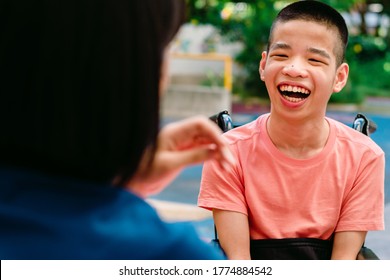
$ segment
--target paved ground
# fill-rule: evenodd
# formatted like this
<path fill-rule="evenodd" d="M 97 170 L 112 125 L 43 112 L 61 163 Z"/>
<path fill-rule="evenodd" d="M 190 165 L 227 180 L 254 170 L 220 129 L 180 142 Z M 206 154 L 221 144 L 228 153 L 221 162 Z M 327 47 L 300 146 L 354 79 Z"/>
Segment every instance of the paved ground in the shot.
<path fill-rule="evenodd" d="M 194 224 L 200 235 L 206 239 L 211 239 L 214 235 L 212 218 L 210 212 L 196 207 L 198 193 L 202 166 L 198 165 L 184 170 L 168 188 L 159 194 L 151 198 L 150 202 L 159 210 L 165 219 L 170 220 L 188 221 Z M 378 131 L 372 134 L 372 138 L 382 147 L 386 154 L 386 162 L 390 162 L 390 108 L 390 100 L 378 100 L 374 99 L 369 101 L 363 109 L 365 114 L 378 125 Z M 385 194 L 386 203 L 385 216 L 386 231 L 369 232 L 366 241 L 366 246 L 370 248 L 382 259 L 390 260 L 390 163 L 386 167 Z M 264 112 L 267 108 L 253 106 L 251 107 L 241 105 L 235 108 L 236 114 L 233 110 L 233 120 L 237 123 L 244 123 L 251 120 L 257 115 Z M 346 123 L 352 123 L 356 112 L 356 107 L 341 111 L 334 109 L 328 111 L 329 116 Z"/>

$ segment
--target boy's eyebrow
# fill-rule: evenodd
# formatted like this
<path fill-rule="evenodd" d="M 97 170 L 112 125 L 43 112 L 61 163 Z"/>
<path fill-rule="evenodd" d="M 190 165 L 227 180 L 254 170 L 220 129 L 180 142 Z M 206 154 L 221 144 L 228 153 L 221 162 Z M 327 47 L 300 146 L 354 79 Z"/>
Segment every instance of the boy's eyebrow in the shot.
<path fill-rule="evenodd" d="M 273 43 L 270 48 L 270 50 L 281 49 L 291 49 L 291 45 L 290 47 L 289 45 L 285 43 L 277 42 L 278 43 Z"/>
<path fill-rule="evenodd" d="M 330 59 L 331 57 L 326 51 L 316 48 L 309 48 L 308 51 L 312 53 L 317 54 L 326 58 Z"/>

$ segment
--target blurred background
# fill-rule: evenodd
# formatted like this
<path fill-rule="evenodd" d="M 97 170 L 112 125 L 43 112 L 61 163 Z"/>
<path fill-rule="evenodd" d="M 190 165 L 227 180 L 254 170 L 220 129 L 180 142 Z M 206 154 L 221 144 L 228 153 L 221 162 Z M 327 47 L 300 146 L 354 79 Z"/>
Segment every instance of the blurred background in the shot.
<path fill-rule="evenodd" d="M 268 98 L 265 88 L 258 75 L 258 65 L 261 57 L 261 53 L 265 48 L 271 23 L 280 9 L 292 1 L 250 0 L 244 1 L 214 0 L 187 0 L 188 8 L 188 22 L 182 29 L 173 44 L 172 50 L 175 54 L 172 69 L 173 83 L 193 83 L 206 86 L 222 86 L 227 78 L 222 68 L 226 66 L 222 59 L 218 59 L 217 55 L 229 55 L 233 60 L 231 90 L 234 100 L 239 99 L 253 102 L 253 98 L 258 102 L 266 102 Z M 348 25 L 350 35 L 346 58 L 351 67 L 349 83 L 342 93 L 332 96 L 331 103 L 344 103 L 360 105 L 369 97 L 390 97 L 390 0 L 346 0 L 342 1 L 328 0 L 323 2 L 331 5 L 342 13 Z M 190 57 L 195 54 L 202 54 L 204 59 L 200 57 Z"/>
<path fill-rule="evenodd" d="M 271 24 L 279 10 L 292 1 L 251 0 L 241 1 L 215 0 L 187 0 L 188 12 L 187 22 L 180 30 L 171 47 L 171 62 L 170 68 L 171 84 L 163 98 L 161 111 L 163 124 L 185 117 L 200 114 L 210 116 L 226 109 L 232 114 L 234 124 L 244 124 L 269 111 L 269 101 L 264 84 L 259 79 L 258 69 L 261 53 L 265 49 Z M 350 66 L 349 82 L 342 92 L 333 95 L 328 106 L 328 115 L 350 126 L 357 113 L 363 113 L 377 124 L 378 128 L 372 137 L 386 153 L 386 161 L 390 162 L 390 16 L 390 0 L 376 1 L 362 0 L 322 1 L 329 4 L 341 12 L 347 23 L 350 35 L 346 58 Z M 209 212 L 196 207 L 202 165 L 188 168 L 165 190 L 150 200 L 167 220 L 185 221 L 193 223 L 202 237 L 210 240 L 213 236 L 213 221 Z M 367 238 L 367 245 L 382 259 L 390 259 L 390 229 L 382 232 L 370 232 Z M 390 169 L 388 163 L 386 167 L 385 192 L 386 208 L 385 212 L 386 226 L 390 228 Z"/>

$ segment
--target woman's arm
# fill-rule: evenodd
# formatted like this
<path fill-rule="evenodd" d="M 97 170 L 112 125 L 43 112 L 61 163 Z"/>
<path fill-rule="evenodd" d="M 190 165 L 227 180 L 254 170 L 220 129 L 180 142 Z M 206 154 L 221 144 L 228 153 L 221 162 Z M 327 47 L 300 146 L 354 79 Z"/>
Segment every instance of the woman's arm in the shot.
<path fill-rule="evenodd" d="M 134 192 L 142 196 L 146 196 L 160 191 L 172 181 L 180 172 L 184 168 L 191 165 L 201 163 L 208 160 L 216 160 L 220 165 L 224 169 L 235 162 L 227 143 L 221 136 L 222 132 L 218 126 L 207 118 L 202 116 L 198 116 L 171 123 L 162 128 L 158 136 L 157 149 L 155 153 L 154 160 L 151 165 L 146 161 L 141 162 L 139 169 L 133 178 L 127 184 L 128 188 Z"/>

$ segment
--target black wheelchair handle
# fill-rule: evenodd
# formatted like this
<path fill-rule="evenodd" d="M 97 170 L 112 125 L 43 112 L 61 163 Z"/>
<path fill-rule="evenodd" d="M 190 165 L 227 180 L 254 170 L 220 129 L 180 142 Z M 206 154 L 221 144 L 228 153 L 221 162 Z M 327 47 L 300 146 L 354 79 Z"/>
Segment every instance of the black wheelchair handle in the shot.
<path fill-rule="evenodd" d="M 221 129 L 224 132 L 226 132 L 234 127 L 232 119 L 228 111 L 226 110 L 225 110 L 209 117 L 209 119 L 216 123 Z"/>
<path fill-rule="evenodd" d="M 369 119 L 367 117 L 360 113 L 358 113 L 357 116 L 356 116 L 352 126 L 355 130 L 359 131 L 364 134 L 368 136 L 376 131 L 377 127 L 376 123 Z"/>

